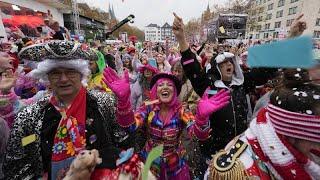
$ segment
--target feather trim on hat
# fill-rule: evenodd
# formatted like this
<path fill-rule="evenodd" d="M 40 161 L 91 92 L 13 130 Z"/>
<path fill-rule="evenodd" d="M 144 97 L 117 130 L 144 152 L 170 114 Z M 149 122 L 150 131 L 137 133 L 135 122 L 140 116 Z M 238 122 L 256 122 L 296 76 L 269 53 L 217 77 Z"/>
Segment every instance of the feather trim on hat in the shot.
<path fill-rule="evenodd" d="M 47 59 L 37 64 L 39 65 L 37 67 L 37 68 L 33 70 L 29 73 L 30 75 L 31 76 L 35 78 L 40 79 L 40 81 L 45 82 L 45 83 L 49 82 L 48 77 L 48 73 L 54 69 L 57 68 L 67 68 L 74 69 L 81 73 L 82 77 L 81 83 L 85 86 L 87 85 L 88 77 L 90 75 L 89 64 L 88 66 L 88 61 L 80 59 L 77 59 L 65 61 L 54 60 L 50 59 Z"/>

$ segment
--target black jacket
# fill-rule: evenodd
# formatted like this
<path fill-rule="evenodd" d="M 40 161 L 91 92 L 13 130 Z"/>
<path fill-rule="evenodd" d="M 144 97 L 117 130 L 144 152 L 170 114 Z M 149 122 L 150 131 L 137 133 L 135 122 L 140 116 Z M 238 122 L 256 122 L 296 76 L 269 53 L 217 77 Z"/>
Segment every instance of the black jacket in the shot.
<path fill-rule="evenodd" d="M 234 63 L 235 67 L 236 81 L 229 86 L 226 86 L 221 80 L 221 76 L 219 73 L 218 67 L 216 63 L 211 64 L 212 68 L 207 73 L 203 70 L 195 55 L 189 49 L 186 51 L 181 53 L 183 57 L 181 61 L 186 75 L 191 82 L 194 89 L 199 96 L 202 96 L 206 89 L 210 86 L 212 90 L 229 89 L 232 97 L 228 105 L 210 116 L 210 125 L 212 129 L 211 136 L 208 140 L 200 143 L 202 154 L 208 158 L 217 151 L 224 148 L 234 137 L 242 133 L 247 128 L 248 120 L 248 100 L 247 96 L 248 92 L 253 90 L 257 85 L 261 85 L 267 82 L 267 80 L 275 76 L 275 69 L 253 69 L 251 72 L 243 74 L 238 63 Z"/>

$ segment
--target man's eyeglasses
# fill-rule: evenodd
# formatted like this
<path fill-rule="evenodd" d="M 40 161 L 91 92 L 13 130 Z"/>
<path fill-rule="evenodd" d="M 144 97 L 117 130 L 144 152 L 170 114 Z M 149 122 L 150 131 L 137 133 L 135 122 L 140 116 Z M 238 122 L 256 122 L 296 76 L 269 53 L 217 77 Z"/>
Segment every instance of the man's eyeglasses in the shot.
<path fill-rule="evenodd" d="M 77 75 L 80 73 L 78 71 L 74 70 L 69 70 L 65 71 L 53 71 L 49 73 L 48 72 L 49 78 L 51 78 L 53 80 L 58 80 L 62 77 L 63 73 L 66 77 L 70 78 L 74 78 L 78 76 Z"/>

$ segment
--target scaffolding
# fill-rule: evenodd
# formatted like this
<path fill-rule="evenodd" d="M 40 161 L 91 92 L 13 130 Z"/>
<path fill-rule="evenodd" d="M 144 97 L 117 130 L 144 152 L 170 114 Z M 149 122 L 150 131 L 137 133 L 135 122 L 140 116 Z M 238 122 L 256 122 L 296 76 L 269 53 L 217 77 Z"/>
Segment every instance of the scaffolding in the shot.
<path fill-rule="evenodd" d="M 79 35 L 80 33 L 80 27 L 79 12 L 77 0 L 72 0 L 72 13 L 73 17 L 74 29 L 76 35 Z"/>

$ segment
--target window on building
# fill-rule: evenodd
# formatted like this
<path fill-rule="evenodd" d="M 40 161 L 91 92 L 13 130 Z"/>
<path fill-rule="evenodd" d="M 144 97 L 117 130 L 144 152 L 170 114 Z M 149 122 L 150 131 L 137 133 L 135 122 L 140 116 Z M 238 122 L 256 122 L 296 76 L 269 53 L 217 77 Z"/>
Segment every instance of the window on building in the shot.
<path fill-rule="evenodd" d="M 320 26 L 320 18 L 317 18 L 316 22 L 316 26 Z"/>
<path fill-rule="evenodd" d="M 268 24 L 265 24 L 265 28 L 266 30 L 270 29 L 270 23 L 266 23 Z"/>
<path fill-rule="evenodd" d="M 283 10 L 279 10 L 281 11 L 277 11 L 276 18 L 283 17 Z"/>
<path fill-rule="evenodd" d="M 273 8 L 273 3 L 268 5 L 268 10 L 272 10 Z"/>
<path fill-rule="evenodd" d="M 262 7 L 259 9 L 259 13 L 263 13 L 264 11 L 264 7 Z"/>
<path fill-rule="evenodd" d="M 257 0 L 256 4 L 257 3 L 259 6 L 262 2 L 262 0 Z"/>
<path fill-rule="evenodd" d="M 256 39 L 260 39 L 260 34 L 256 34 Z"/>
<path fill-rule="evenodd" d="M 256 29 L 258 30 L 256 31 L 260 31 L 262 27 L 260 26 L 262 25 L 258 25 Z"/>
<path fill-rule="evenodd" d="M 287 19 L 286 25 L 287 27 L 291 26 L 291 25 L 294 20 L 295 19 L 289 19 L 288 21 Z"/>
<path fill-rule="evenodd" d="M 295 7 L 289 8 L 289 12 L 288 15 L 296 14 L 297 12 L 297 6 Z"/>
<path fill-rule="evenodd" d="M 264 17 L 260 16 L 258 18 L 258 22 L 261 22 L 263 18 Z"/>
<path fill-rule="evenodd" d="M 314 33 L 313 37 L 316 38 L 320 38 L 320 31 L 314 31 Z"/>
<path fill-rule="evenodd" d="M 280 28 L 281 26 L 281 21 L 277 22 L 275 22 L 275 28 Z"/>
<path fill-rule="evenodd" d="M 278 38 L 279 34 L 279 32 L 274 32 L 273 34 L 273 38 Z"/>
<path fill-rule="evenodd" d="M 291 3 L 295 3 L 296 2 L 300 0 L 291 0 Z"/>
<path fill-rule="evenodd" d="M 269 34 L 268 33 L 264 33 L 264 38 L 268 38 Z"/>
<path fill-rule="evenodd" d="M 280 7 L 284 6 L 285 2 L 285 0 L 279 0 L 278 3 L 278 7 Z"/>
<path fill-rule="evenodd" d="M 251 14 L 252 16 L 256 15 L 256 10 L 252 10 Z M 320 13 L 320 10 L 319 11 Z"/>
<path fill-rule="evenodd" d="M 272 13 L 268 14 L 267 13 L 266 20 L 268 20 L 272 19 Z"/>

